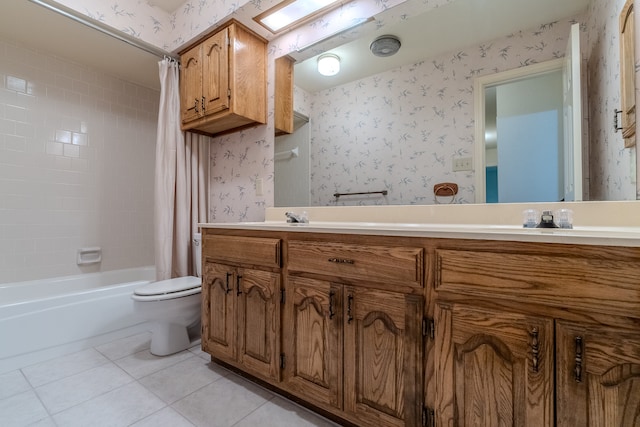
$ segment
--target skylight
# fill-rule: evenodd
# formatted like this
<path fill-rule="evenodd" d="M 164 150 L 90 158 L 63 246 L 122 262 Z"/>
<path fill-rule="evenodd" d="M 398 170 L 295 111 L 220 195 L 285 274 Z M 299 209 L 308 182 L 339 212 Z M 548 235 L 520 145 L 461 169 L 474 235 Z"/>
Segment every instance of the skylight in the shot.
<path fill-rule="evenodd" d="M 263 13 L 253 18 L 258 22 L 273 33 L 281 32 L 303 23 L 317 15 L 328 11 L 342 4 L 343 0 L 285 0 Z"/>

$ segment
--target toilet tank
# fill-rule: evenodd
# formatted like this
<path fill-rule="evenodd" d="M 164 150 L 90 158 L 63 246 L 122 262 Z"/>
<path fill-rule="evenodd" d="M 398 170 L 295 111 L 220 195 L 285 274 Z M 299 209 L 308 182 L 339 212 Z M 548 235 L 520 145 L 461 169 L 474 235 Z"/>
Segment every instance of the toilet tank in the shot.
<path fill-rule="evenodd" d="M 198 277 L 202 277 L 201 273 L 202 263 L 201 258 L 202 260 L 202 250 L 201 233 L 194 233 L 194 236 L 192 242 L 193 254 L 195 266 L 195 272 Z"/>

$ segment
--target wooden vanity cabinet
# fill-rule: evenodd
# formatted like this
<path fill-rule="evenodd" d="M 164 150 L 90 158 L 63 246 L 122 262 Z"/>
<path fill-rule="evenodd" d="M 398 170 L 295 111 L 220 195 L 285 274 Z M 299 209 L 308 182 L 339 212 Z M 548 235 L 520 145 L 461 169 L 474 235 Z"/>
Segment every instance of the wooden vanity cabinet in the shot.
<path fill-rule="evenodd" d="M 640 248 L 501 241 L 341 235 L 328 233 L 257 231 L 204 228 L 203 233 L 203 347 L 213 358 L 263 381 L 275 389 L 341 421 L 360 426 L 485 426 L 640 427 Z"/>
<path fill-rule="evenodd" d="M 359 425 L 400 426 L 417 426 L 421 417 L 422 361 L 422 315 L 423 307 L 422 282 L 423 248 L 352 244 L 335 242 L 288 241 L 288 270 L 284 319 L 283 351 L 286 360 L 283 379 L 284 387 L 314 404 L 328 410 L 339 410 L 339 415 Z"/>
<path fill-rule="evenodd" d="M 280 377 L 279 365 L 280 349 L 280 301 L 281 275 L 279 271 L 280 253 L 280 240 L 242 237 L 216 236 L 206 234 L 203 249 L 202 323 L 202 348 L 214 357 L 244 370 L 260 378 L 277 381 Z"/>
<path fill-rule="evenodd" d="M 640 282 L 639 253 L 633 249 L 604 247 L 509 244 L 509 249 L 490 251 L 472 242 L 467 250 L 436 249 L 435 283 L 437 302 L 435 311 L 434 378 L 426 382 L 436 389 L 433 418 L 437 425 L 608 426 L 627 427 L 640 425 L 640 297 L 638 289 Z"/>
<path fill-rule="evenodd" d="M 237 22 L 232 21 L 228 25 L 181 53 L 180 92 L 182 129 L 212 135 L 230 131 L 253 125 L 266 123 L 266 41 L 261 38 Z"/>

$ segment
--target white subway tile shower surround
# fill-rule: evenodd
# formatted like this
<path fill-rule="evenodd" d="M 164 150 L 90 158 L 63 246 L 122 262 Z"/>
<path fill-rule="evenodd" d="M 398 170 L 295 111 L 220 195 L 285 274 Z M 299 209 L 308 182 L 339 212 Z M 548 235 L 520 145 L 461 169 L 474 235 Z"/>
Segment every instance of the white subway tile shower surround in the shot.
<path fill-rule="evenodd" d="M 82 65 L 27 48 L 0 37 L 0 283 L 123 268 L 153 264 L 153 184 L 157 117 L 159 92 L 118 79 Z M 80 268 L 76 266 L 76 252 L 79 247 L 100 246 L 104 252 L 102 265 Z"/>

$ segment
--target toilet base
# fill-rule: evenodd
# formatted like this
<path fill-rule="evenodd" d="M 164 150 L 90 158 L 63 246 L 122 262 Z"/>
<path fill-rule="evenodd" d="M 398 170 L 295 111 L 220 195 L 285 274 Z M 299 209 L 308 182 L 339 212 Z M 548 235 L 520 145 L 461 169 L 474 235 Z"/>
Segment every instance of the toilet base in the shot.
<path fill-rule="evenodd" d="M 187 329 L 187 327 L 170 323 L 164 323 L 156 322 L 153 327 L 150 347 L 150 351 L 153 355 L 160 356 L 164 356 L 176 353 L 187 349 L 190 347 L 191 343 Z"/>

